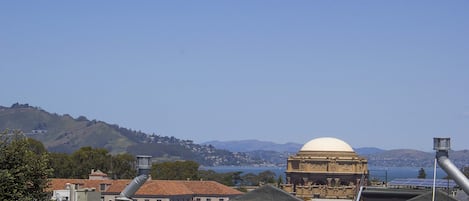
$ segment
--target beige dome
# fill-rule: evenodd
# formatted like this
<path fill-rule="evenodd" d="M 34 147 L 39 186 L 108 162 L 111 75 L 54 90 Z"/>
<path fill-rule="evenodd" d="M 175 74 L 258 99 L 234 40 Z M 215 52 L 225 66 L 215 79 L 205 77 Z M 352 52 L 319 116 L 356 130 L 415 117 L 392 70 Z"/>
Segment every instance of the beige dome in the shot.
<path fill-rule="evenodd" d="M 302 147 L 300 151 L 319 151 L 323 152 L 327 151 L 342 152 L 354 152 L 353 148 L 350 145 L 343 141 L 339 139 L 330 137 L 320 137 L 322 138 L 317 138 L 312 140 L 308 142 Z"/>

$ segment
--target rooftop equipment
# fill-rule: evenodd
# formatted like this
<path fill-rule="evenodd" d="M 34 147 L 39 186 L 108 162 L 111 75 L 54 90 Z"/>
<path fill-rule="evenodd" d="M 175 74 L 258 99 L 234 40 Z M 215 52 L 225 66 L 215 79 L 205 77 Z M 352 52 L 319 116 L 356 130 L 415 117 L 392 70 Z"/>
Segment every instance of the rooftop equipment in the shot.
<path fill-rule="evenodd" d="M 126 187 L 115 200 L 118 201 L 132 201 L 132 198 L 140 187 L 149 179 L 149 175 L 151 168 L 151 156 L 141 155 L 137 155 L 137 168 L 138 176 L 134 178 L 130 184 L 126 186 Z"/>
<path fill-rule="evenodd" d="M 469 180 L 451 161 L 448 157 L 448 153 L 450 149 L 450 138 L 434 138 L 434 150 L 436 150 L 436 158 L 439 165 L 448 175 L 449 176 L 458 184 L 467 195 L 469 195 Z"/>

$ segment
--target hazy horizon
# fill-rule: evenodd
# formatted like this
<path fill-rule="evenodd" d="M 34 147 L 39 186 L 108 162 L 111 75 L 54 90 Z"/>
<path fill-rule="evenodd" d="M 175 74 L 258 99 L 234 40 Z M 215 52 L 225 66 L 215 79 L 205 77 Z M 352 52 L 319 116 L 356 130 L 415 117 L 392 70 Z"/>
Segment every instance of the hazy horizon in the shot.
<path fill-rule="evenodd" d="M 196 141 L 256 139 L 278 143 L 287 142 L 303 143 L 318 137 L 328 136 L 342 139 L 354 147 L 413 148 L 420 150 L 432 150 L 434 137 L 451 137 L 453 150 L 468 149 L 469 135 L 469 39 L 469 1 L 440 2 L 436 1 L 359 1 L 297 1 L 293 2 L 273 1 L 140 1 L 136 2 L 116 1 L 84 1 L 77 2 L 49 1 L 0 1 L 0 74 L 2 78 L 0 105 L 8 106 L 17 102 L 40 107 L 50 112 L 77 117 L 81 115 L 135 130 Z"/>

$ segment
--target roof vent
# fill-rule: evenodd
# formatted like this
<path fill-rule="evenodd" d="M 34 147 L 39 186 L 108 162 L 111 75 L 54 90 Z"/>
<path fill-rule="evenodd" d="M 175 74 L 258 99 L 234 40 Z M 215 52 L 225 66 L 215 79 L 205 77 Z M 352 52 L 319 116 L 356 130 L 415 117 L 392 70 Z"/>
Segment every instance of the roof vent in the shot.
<path fill-rule="evenodd" d="M 137 165 L 138 175 L 149 174 L 151 169 L 151 156 L 145 155 L 137 155 L 136 157 L 137 161 Z"/>
<path fill-rule="evenodd" d="M 433 149 L 437 151 L 446 151 L 450 150 L 450 138 L 434 138 L 434 147 Z"/>

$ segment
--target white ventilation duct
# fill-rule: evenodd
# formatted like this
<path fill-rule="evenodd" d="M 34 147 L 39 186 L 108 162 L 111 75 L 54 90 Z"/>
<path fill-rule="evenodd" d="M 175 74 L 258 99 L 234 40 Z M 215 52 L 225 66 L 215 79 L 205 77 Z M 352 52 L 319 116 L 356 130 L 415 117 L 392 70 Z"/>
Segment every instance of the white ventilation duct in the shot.
<path fill-rule="evenodd" d="M 141 186 L 148 180 L 151 168 L 151 156 L 137 155 L 137 164 L 138 176 L 134 178 L 130 184 L 126 186 L 126 187 L 120 194 L 116 199 L 116 201 L 132 201 L 132 198 Z"/>
<path fill-rule="evenodd" d="M 467 195 L 469 195 L 469 180 L 451 161 L 448 157 L 448 152 L 450 149 L 450 138 L 434 138 L 434 150 L 436 150 L 436 158 L 440 167 L 458 184 Z"/>

